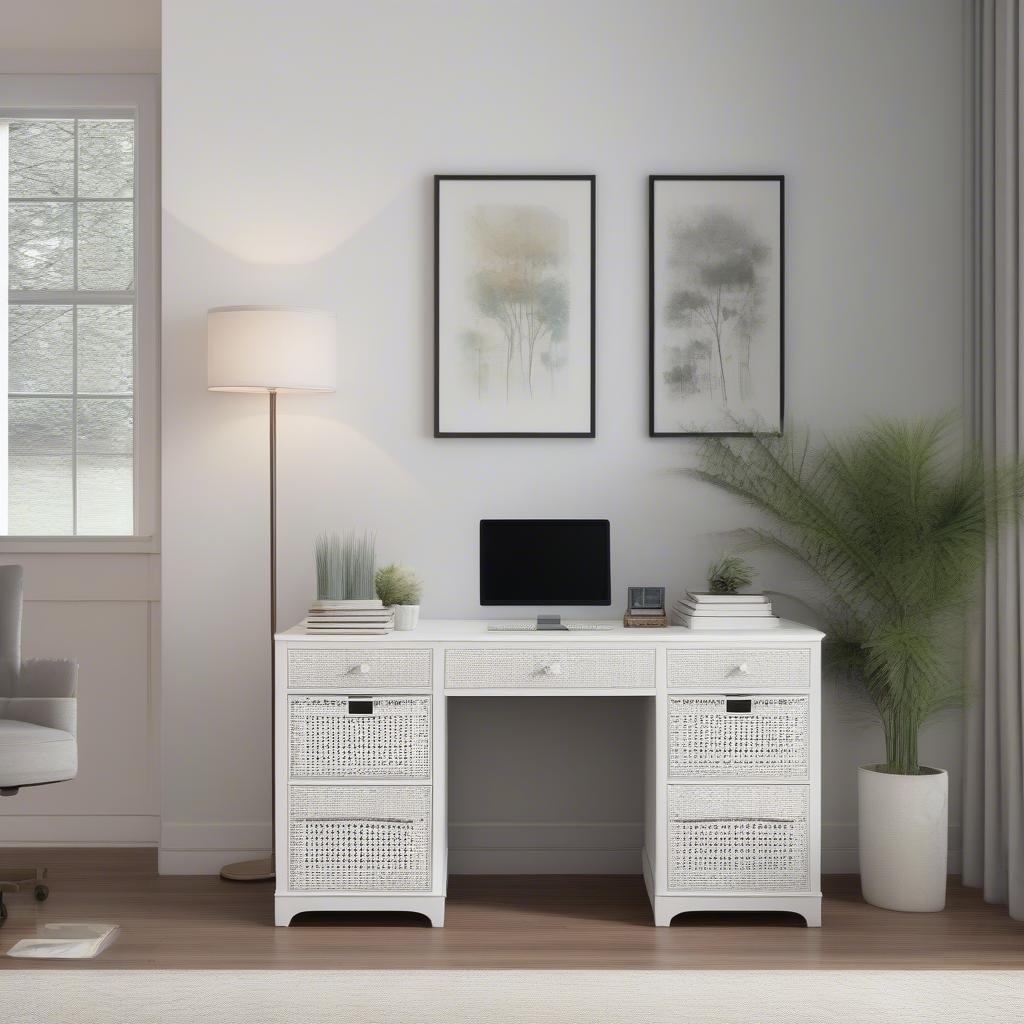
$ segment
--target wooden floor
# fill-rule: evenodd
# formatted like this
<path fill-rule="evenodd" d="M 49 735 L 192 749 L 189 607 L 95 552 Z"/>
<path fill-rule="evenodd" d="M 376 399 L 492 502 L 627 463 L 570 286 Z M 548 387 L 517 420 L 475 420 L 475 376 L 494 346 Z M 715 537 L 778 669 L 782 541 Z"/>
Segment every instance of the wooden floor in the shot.
<path fill-rule="evenodd" d="M 398 968 L 641 969 L 837 969 L 1024 969 L 1024 924 L 1010 920 L 1004 907 L 986 905 L 977 891 L 952 885 L 946 910 L 938 914 L 899 914 L 872 908 L 861 901 L 855 876 L 826 877 L 823 928 L 806 929 L 801 919 L 782 914 L 696 914 L 677 917 L 672 928 L 655 929 L 640 876 L 461 876 L 450 878 L 446 928 L 432 929 L 418 916 L 395 914 L 306 914 L 287 929 L 273 927 L 271 883 L 231 883 L 207 876 L 157 876 L 155 851 L 135 849 L 0 850 L 0 878 L 5 866 L 47 864 L 50 874 L 51 899 L 38 905 L 28 893 L 7 896 L 10 918 L 0 932 L 0 952 L 47 921 L 105 921 L 122 925 L 121 939 L 94 962 L 34 962 L 0 957 L 0 970 L 61 968 L 312 969 Z"/>

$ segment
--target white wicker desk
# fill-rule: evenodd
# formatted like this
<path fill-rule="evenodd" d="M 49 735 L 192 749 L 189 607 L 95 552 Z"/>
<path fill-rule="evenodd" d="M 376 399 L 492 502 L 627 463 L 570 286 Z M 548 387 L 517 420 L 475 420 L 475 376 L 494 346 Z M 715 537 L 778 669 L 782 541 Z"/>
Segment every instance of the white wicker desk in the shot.
<path fill-rule="evenodd" d="M 463 696 L 632 696 L 647 702 L 645 824 L 642 869 L 657 925 L 668 925 L 675 914 L 697 910 L 783 910 L 801 914 L 810 926 L 820 926 L 820 632 L 790 622 L 770 630 L 716 631 L 616 629 L 596 632 L 488 632 L 483 620 L 424 620 L 416 630 L 377 637 L 310 636 L 295 628 L 276 637 L 276 924 L 288 925 L 295 914 L 310 910 L 402 910 L 420 912 L 442 926 L 447 876 L 446 701 Z"/>

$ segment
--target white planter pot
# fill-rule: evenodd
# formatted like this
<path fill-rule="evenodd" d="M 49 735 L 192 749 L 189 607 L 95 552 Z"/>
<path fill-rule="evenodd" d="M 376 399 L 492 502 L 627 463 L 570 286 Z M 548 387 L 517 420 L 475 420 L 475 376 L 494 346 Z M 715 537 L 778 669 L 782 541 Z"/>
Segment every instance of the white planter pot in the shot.
<path fill-rule="evenodd" d="M 394 605 L 394 627 L 396 631 L 406 631 L 415 629 L 418 622 L 420 607 L 419 605 Z"/>
<path fill-rule="evenodd" d="M 879 771 L 875 765 L 864 765 L 858 771 L 859 817 L 859 847 L 862 893 L 867 902 L 885 909 L 916 912 L 942 911 L 945 903 L 948 835 L 948 774 L 943 770 L 922 767 L 922 775 L 895 775 Z"/>

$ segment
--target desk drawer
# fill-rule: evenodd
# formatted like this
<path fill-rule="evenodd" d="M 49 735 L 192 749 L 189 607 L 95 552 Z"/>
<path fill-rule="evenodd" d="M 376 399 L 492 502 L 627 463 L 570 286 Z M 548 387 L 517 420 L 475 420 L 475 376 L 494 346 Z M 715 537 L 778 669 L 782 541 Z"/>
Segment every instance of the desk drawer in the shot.
<path fill-rule="evenodd" d="M 290 770 L 292 778 L 431 778 L 431 698 L 427 696 L 360 696 L 352 698 L 331 696 L 291 697 L 289 705 Z"/>
<path fill-rule="evenodd" d="M 806 780 L 808 776 L 809 698 L 805 695 L 753 695 L 744 698 L 676 693 L 668 696 L 669 738 L 669 778 L 737 778 Z"/>
<path fill-rule="evenodd" d="M 653 649 L 629 650 L 604 650 L 561 648 L 520 648 L 516 649 L 450 649 L 445 652 L 445 687 L 450 688 L 508 688 L 512 689 L 545 688 L 603 688 L 616 689 L 653 688 L 655 684 L 655 653 Z"/>
<path fill-rule="evenodd" d="M 805 785 L 717 785 L 669 785 L 668 790 L 668 888 L 674 891 L 697 892 L 805 892 L 809 886 L 809 791 Z"/>
<path fill-rule="evenodd" d="M 431 788 L 427 786 L 318 786 L 293 786 L 289 787 L 288 888 L 292 891 L 346 892 L 353 891 L 394 892 L 430 891 L 431 883 Z"/>
<path fill-rule="evenodd" d="M 811 658 L 809 649 L 751 648 L 736 647 L 732 648 L 670 648 L 667 652 L 667 680 L 669 689 L 700 689 L 716 691 L 730 690 L 741 693 L 750 689 L 795 688 L 808 688 L 810 684 Z"/>
<path fill-rule="evenodd" d="M 288 687 L 293 688 L 317 688 L 364 691 L 428 688 L 431 683 L 431 650 L 394 650 L 366 648 L 332 648 L 293 648 L 288 651 Z"/>

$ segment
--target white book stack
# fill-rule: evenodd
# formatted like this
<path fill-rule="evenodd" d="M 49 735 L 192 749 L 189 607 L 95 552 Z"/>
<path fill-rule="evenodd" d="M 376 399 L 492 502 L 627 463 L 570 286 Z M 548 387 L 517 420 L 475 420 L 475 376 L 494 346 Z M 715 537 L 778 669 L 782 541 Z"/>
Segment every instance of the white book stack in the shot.
<path fill-rule="evenodd" d="M 764 629 L 778 626 L 780 620 L 772 614 L 771 602 L 765 594 L 714 594 L 688 591 L 685 597 L 676 601 L 672 611 L 673 624 L 685 626 L 692 629 Z"/>
<path fill-rule="evenodd" d="M 310 634 L 350 634 L 379 635 L 391 632 L 394 627 L 394 609 L 384 607 L 381 599 L 367 600 L 318 600 L 313 603 L 303 624 L 306 632 Z"/>

